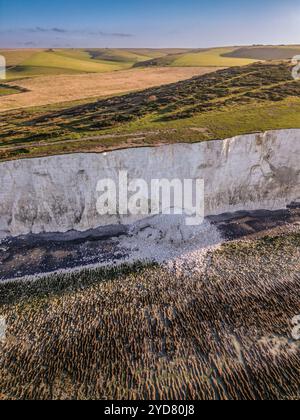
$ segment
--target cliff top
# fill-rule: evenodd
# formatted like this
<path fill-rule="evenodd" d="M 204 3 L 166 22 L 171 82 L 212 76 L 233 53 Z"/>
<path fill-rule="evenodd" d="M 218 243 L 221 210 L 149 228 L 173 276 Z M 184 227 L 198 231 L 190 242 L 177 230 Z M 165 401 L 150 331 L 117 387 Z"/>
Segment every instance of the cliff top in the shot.
<path fill-rule="evenodd" d="M 300 82 L 293 79 L 290 64 L 284 62 L 272 63 L 257 63 L 242 67 L 234 67 L 195 77 L 191 79 L 175 83 L 128 94 L 89 102 L 73 103 L 10 111 L 1 114 L 0 131 L 0 160 L 5 160 L 79 152 L 98 152 L 127 147 L 145 146 L 181 142 L 192 142 L 226 138 L 253 132 L 289 128 L 300 128 Z"/>

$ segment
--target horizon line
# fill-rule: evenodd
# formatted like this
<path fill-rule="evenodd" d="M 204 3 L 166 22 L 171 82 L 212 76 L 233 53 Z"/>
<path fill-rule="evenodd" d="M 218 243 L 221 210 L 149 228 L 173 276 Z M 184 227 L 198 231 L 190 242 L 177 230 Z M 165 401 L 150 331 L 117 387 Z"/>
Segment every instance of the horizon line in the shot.
<path fill-rule="evenodd" d="M 173 47 L 175 46 L 170 47 L 166 46 L 156 47 L 146 47 L 148 46 L 143 47 L 139 46 L 137 47 L 113 47 L 105 46 L 93 47 L 87 46 L 83 47 L 77 46 L 27 46 L 5 47 L 0 47 L 0 49 L 5 50 L 27 49 L 28 50 L 51 49 L 55 50 L 56 49 L 84 49 L 88 48 L 93 49 L 151 49 L 155 50 L 160 49 L 168 49 L 172 50 L 181 49 L 200 50 L 207 49 L 228 48 L 251 47 L 269 47 L 292 46 L 290 47 L 296 46 L 300 46 L 300 43 L 291 43 L 273 44 L 255 43 L 253 44 L 235 44 L 237 45 L 228 44 L 200 47 L 183 46 Z"/>

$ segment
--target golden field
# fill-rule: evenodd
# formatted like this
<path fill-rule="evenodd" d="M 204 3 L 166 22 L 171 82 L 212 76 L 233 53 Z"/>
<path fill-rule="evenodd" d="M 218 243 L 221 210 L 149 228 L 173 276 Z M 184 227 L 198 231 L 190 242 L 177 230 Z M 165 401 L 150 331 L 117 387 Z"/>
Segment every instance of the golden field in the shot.
<path fill-rule="evenodd" d="M 8 83 L 8 85 L 15 86 L 16 84 L 23 89 L 28 90 L 25 92 L 4 96 L 1 98 L 0 111 L 5 111 L 13 109 L 46 105 L 98 97 L 104 97 L 139 90 L 170 83 L 176 82 L 215 71 L 217 68 L 205 67 L 160 67 L 156 68 L 133 69 L 115 72 L 105 73 L 82 74 L 68 75 L 44 76 L 30 78 Z"/>

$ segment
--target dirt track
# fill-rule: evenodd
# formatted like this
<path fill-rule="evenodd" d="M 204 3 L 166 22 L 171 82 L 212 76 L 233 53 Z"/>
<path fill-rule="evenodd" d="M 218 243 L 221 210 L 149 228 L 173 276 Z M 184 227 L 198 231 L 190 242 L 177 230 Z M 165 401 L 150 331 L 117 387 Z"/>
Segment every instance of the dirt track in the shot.
<path fill-rule="evenodd" d="M 8 83 L 12 85 L 17 85 L 29 91 L 26 92 L 5 96 L 1 98 L 0 107 L 0 111 L 5 111 L 13 109 L 67 102 L 76 100 L 114 95 L 131 91 L 140 90 L 152 87 L 175 82 L 218 70 L 218 68 L 207 67 L 165 68 L 134 69 L 110 73 L 100 74 L 65 75 L 36 77 Z"/>

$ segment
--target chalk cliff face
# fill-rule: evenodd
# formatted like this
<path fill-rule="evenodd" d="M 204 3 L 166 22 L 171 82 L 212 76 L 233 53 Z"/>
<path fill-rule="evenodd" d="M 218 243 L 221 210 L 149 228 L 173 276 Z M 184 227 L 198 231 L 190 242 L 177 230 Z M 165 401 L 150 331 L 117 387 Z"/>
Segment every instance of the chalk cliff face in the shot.
<path fill-rule="evenodd" d="M 65 232 L 71 230 L 83 231 L 105 225 L 133 223 L 134 218 L 126 216 L 100 216 L 97 211 L 96 204 L 99 195 L 96 190 L 98 180 L 110 178 L 118 182 L 119 170 L 128 171 L 129 180 L 136 178 L 142 178 L 149 182 L 154 178 L 205 179 L 205 214 L 209 215 L 240 210 L 266 209 L 273 210 L 283 208 L 289 203 L 300 199 L 300 130 L 282 130 L 236 137 L 222 141 L 213 141 L 194 144 L 181 144 L 151 148 L 128 149 L 101 154 L 78 154 L 5 162 L 0 164 L 0 231 L 2 236 L 14 236 L 30 233 L 53 232 Z"/>

